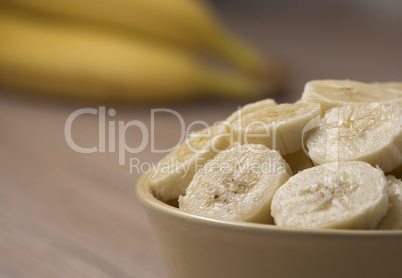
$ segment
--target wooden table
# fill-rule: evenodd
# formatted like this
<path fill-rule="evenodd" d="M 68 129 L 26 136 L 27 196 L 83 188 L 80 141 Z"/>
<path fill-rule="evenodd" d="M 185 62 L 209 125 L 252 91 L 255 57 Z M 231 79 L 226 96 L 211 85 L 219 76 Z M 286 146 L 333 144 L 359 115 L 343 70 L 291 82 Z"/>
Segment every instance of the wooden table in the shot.
<path fill-rule="evenodd" d="M 0 277 L 25 278 L 119 277 L 126 278 L 166 278 L 148 221 L 135 195 L 135 183 L 139 175 L 134 168 L 130 174 L 129 158 L 138 161 L 143 167 L 161 158 L 163 154 L 152 152 L 149 143 L 143 152 L 136 154 L 127 153 L 125 165 L 119 165 L 119 152 L 109 152 L 106 144 L 106 152 L 86 154 L 76 152 L 67 144 L 64 131 L 67 118 L 76 110 L 86 107 L 98 109 L 99 105 L 83 105 L 15 96 L 2 93 L 0 97 Z M 280 101 L 292 101 L 298 98 L 306 81 L 321 78 L 347 78 L 365 81 L 379 81 L 402 80 L 402 36 L 400 23 L 389 24 L 341 11 L 323 13 L 276 10 L 251 14 L 246 12 L 225 14 L 226 21 L 236 30 L 265 53 L 273 55 L 287 64 L 292 74 L 288 94 L 276 97 Z M 211 124 L 228 116 L 240 103 L 222 102 L 204 102 L 169 106 L 182 116 L 187 126 L 195 120 L 201 120 Z M 175 146 L 180 135 L 180 126 L 176 116 L 158 113 L 156 117 L 154 133 L 156 147 L 160 149 Z M 77 117 L 72 126 L 72 138 L 77 145 L 84 147 L 98 146 L 98 116 L 88 114 Z M 151 131 L 151 107 L 105 105 L 106 111 L 112 108 L 116 110 L 116 116 L 106 116 L 106 121 L 141 121 Z M 139 146 L 143 137 L 136 128 L 130 128 L 126 134 L 126 143 L 132 147 Z"/>

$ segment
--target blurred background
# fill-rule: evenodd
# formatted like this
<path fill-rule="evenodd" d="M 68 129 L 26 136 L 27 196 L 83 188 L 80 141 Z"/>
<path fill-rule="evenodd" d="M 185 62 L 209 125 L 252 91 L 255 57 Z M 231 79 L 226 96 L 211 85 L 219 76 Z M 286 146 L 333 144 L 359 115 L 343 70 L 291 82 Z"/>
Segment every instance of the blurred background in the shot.
<path fill-rule="evenodd" d="M 163 46 L 163 55 L 150 55 L 147 49 L 159 48 L 163 43 L 159 41 L 135 53 L 136 58 L 128 58 L 132 53 L 129 47 L 106 43 L 110 38 L 121 41 L 129 32 L 115 37 L 113 28 L 108 29 L 107 39 L 102 27 L 94 27 L 92 23 L 71 23 L 64 12 L 72 9 L 64 7 L 61 14 L 43 16 L 53 11 L 29 7 L 29 1 L 0 0 L 0 277 L 98 277 L 156 278 L 166 277 L 148 221 L 135 194 L 135 184 L 141 172 L 130 166 L 130 159 L 140 162 L 144 170 L 166 154 L 152 151 L 150 137 L 154 138 L 154 148 L 159 149 L 174 147 L 180 139 L 182 126 L 177 115 L 170 113 L 152 113 L 152 108 L 164 108 L 176 111 L 187 127 L 196 120 L 210 124 L 224 119 L 241 105 L 261 98 L 272 97 L 279 102 L 292 102 L 299 98 L 307 81 L 315 79 L 348 79 L 366 82 L 402 81 L 402 2 L 395 0 L 374 1 L 330 0 L 325 1 L 309 0 L 262 1 L 218 0 L 207 2 L 215 13 L 220 25 L 250 47 L 247 60 L 235 55 L 223 55 L 231 66 L 226 76 L 226 66 L 207 61 L 208 70 L 223 69 L 224 75 L 213 75 L 214 84 L 193 81 L 190 67 L 177 64 L 185 51 L 185 61 L 202 60 L 206 52 L 216 52 L 207 43 L 204 49 L 196 39 L 191 51 L 182 46 L 177 50 Z M 77 117 L 71 126 L 71 137 L 77 145 L 87 148 L 98 147 L 95 153 L 78 153 L 69 146 L 65 136 L 66 121 L 72 113 L 83 108 L 96 109 L 97 114 L 84 114 Z M 71 41 L 65 39 L 73 33 L 101 29 L 93 39 L 85 33 L 80 37 L 83 46 L 88 48 L 68 46 Z M 147 144 L 143 151 L 136 153 L 125 152 L 124 165 L 119 165 L 119 143 L 134 148 L 140 146 L 144 139 Z M 124 124 L 134 120 L 143 123 L 150 136 L 147 141 L 139 128 L 134 126 L 119 134 L 119 122 Z M 131 76 L 126 72 L 140 58 L 142 65 L 135 83 L 131 83 Z M 59 29 L 35 32 L 35 26 L 41 25 Z M 150 27 L 160 16 L 145 17 Z M 105 107 L 106 114 L 103 122 L 99 115 L 100 107 Z M 83 76 L 73 75 L 75 69 L 86 69 Z M 115 57 L 106 62 L 101 50 Z M 126 92 L 117 98 L 107 95 L 112 92 Z M 78 52 L 83 63 L 71 62 Z M 89 9 L 81 13 L 80 18 L 95 12 Z M 168 70 L 171 65 L 179 72 L 176 76 Z M 134 18 L 138 13 L 137 9 L 126 13 Z M 88 93 L 89 97 L 76 96 L 77 91 Z M 102 152 L 102 133 L 107 134 Z M 110 11 L 117 3 L 110 1 Z M 153 60 L 161 56 L 174 57 Z M 183 15 L 191 12 L 183 8 Z M 226 94 L 219 94 L 219 87 Z M 47 3 L 43 0 L 31 3 Z M 96 75 L 88 75 L 91 69 Z M 107 113 L 113 108 L 116 113 Z"/>

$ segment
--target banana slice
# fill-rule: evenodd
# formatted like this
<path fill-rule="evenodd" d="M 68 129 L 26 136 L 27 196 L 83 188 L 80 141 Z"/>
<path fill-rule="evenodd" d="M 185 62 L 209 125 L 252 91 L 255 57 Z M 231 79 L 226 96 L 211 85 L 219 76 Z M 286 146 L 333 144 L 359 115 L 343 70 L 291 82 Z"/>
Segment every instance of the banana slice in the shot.
<path fill-rule="evenodd" d="M 166 156 L 155 165 L 149 175 L 149 185 L 152 190 L 154 195 L 159 199 L 163 201 L 168 201 L 173 200 L 184 194 L 186 189 L 196 172 L 205 165 L 206 162 L 214 157 L 219 152 L 227 148 L 229 141 L 225 125 L 216 125 L 191 134 L 180 147 Z"/>
<path fill-rule="evenodd" d="M 323 112 L 335 106 L 341 106 L 353 103 L 363 103 L 382 102 L 393 101 L 400 105 L 402 95 L 396 92 L 391 91 L 384 87 L 355 81 L 345 80 L 316 80 L 306 83 L 301 99 L 302 101 L 307 102 L 320 103 Z"/>
<path fill-rule="evenodd" d="M 389 202 L 390 202 L 387 214 L 380 222 L 377 228 L 380 229 L 402 229 L 402 181 L 398 179 L 393 176 L 387 176 L 388 186 Z"/>
<path fill-rule="evenodd" d="M 241 116 L 232 124 L 232 130 L 234 139 L 241 144 L 262 144 L 271 149 L 277 150 L 283 155 L 285 155 L 296 152 L 302 149 L 302 135 L 304 127 L 308 122 L 321 113 L 320 105 L 315 103 L 303 103 L 298 103 L 274 105 Z"/>
<path fill-rule="evenodd" d="M 327 111 L 318 128 L 311 133 L 307 140 L 307 147 L 309 151 L 309 155 L 316 165 L 330 162 L 359 160 L 367 162 L 374 166 L 378 166 L 385 172 L 391 171 L 402 164 L 402 132 L 401 119 L 402 117 L 401 108 L 397 105 L 389 103 L 370 103 L 364 104 L 347 105 Z"/>
<path fill-rule="evenodd" d="M 234 221 L 243 221 L 263 223 L 272 223 L 272 218 L 270 214 L 271 201 L 274 194 L 281 185 L 288 180 L 292 173 L 290 168 L 277 151 L 271 150 L 262 145 L 249 144 L 251 145 L 237 145 L 216 155 L 214 159 L 209 162 L 201 169 L 196 174 L 186 191 L 186 196 L 179 196 L 179 208 L 188 212 L 204 216 L 223 220 Z"/>
<path fill-rule="evenodd" d="M 383 172 L 367 163 L 358 161 L 332 163 L 314 167 L 300 172 L 289 179 L 276 193 L 272 201 L 271 211 L 275 221 L 278 226 L 310 228 L 339 228 L 362 229 L 374 229 L 387 212 L 389 203 L 387 189 L 387 182 Z"/>
<path fill-rule="evenodd" d="M 402 82 L 384 82 L 380 83 L 374 83 L 372 84 L 378 86 L 383 87 L 392 92 L 397 94 L 402 95 Z"/>
<path fill-rule="evenodd" d="M 297 173 L 308 168 L 310 168 L 314 166 L 313 162 L 312 161 L 308 155 L 303 151 L 305 150 L 301 150 L 296 152 L 295 153 L 289 154 L 283 157 L 284 159 L 289 165 L 292 170 L 293 173 Z"/>
<path fill-rule="evenodd" d="M 247 114 L 272 106 L 277 105 L 277 104 L 274 99 L 265 99 L 252 103 L 248 104 L 237 110 L 230 115 L 226 120 L 227 124 L 232 124 L 239 118 Z"/>

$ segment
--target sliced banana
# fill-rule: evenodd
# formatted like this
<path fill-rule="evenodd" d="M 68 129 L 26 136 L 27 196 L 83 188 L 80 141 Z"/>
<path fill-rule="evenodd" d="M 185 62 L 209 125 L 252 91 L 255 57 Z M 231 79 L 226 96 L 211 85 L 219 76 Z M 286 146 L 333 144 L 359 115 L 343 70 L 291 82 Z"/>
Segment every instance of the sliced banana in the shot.
<path fill-rule="evenodd" d="M 247 114 L 272 106 L 277 105 L 277 104 L 274 99 L 265 99 L 252 103 L 248 104 L 237 110 L 230 115 L 226 120 L 227 123 L 231 125 L 232 124 L 239 118 Z"/>
<path fill-rule="evenodd" d="M 216 125 L 191 134 L 180 147 L 166 156 L 155 165 L 149 175 L 149 185 L 155 196 L 162 201 L 168 201 L 173 200 L 184 194 L 186 189 L 196 172 L 205 165 L 206 162 L 214 157 L 219 152 L 227 148 L 229 142 L 229 138 L 224 125 Z"/>
<path fill-rule="evenodd" d="M 383 82 L 379 83 L 373 83 L 373 85 L 380 86 L 385 88 L 393 93 L 395 93 L 401 95 L 402 95 L 402 82 Z"/>
<path fill-rule="evenodd" d="M 397 105 L 389 103 L 369 103 L 363 104 L 347 105 L 327 111 L 318 128 L 311 133 L 307 140 L 307 148 L 311 159 L 317 164 L 321 164 L 330 162 L 359 160 L 367 162 L 374 166 L 378 166 L 385 172 L 391 171 L 402 164 L 402 132 L 401 119 L 402 117 L 401 108 Z"/>
<path fill-rule="evenodd" d="M 341 106 L 353 103 L 362 103 L 383 102 L 392 101 L 400 105 L 402 96 L 400 93 L 394 92 L 382 86 L 378 86 L 361 82 L 346 80 L 314 80 L 306 83 L 301 99 L 302 101 L 307 102 L 320 103 L 323 112 L 335 106 Z"/>
<path fill-rule="evenodd" d="M 382 219 L 378 225 L 377 229 L 402 229 L 402 181 L 398 179 L 393 176 L 387 176 L 388 185 L 389 203 L 389 207 L 386 216 Z"/>
<path fill-rule="evenodd" d="M 271 212 L 276 224 L 279 226 L 309 228 L 339 228 L 362 229 L 374 229 L 387 212 L 388 206 L 387 182 L 383 172 L 367 163 L 358 161 L 333 163 L 307 169 L 291 177 L 276 193 L 272 201 Z"/>
<path fill-rule="evenodd" d="M 251 145 L 237 145 L 216 155 L 214 159 L 209 162 L 201 169 L 197 172 L 186 191 L 186 196 L 179 196 L 179 208 L 185 211 L 199 215 L 223 220 L 234 221 L 243 221 L 263 223 L 272 223 L 272 218 L 270 214 L 271 201 L 274 194 L 281 185 L 288 180 L 292 173 L 288 165 L 277 151 L 271 150 L 262 145 L 249 144 Z"/>
<path fill-rule="evenodd" d="M 308 168 L 310 168 L 314 166 L 313 162 L 312 161 L 308 155 L 303 151 L 305 150 L 301 150 L 296 152 L 295 153 L 289 154 L 283 157 L 284 159 L 289 165 L 292 170 L 293 173 L 297 173 Z"/>
<path fill-rule="evenodd" d="M 281 104 L 267 107 L 245 115 L 238 118 L 232 125 L 232 130 L 234 139 L 241 144 L 262 144 L 271 149 L 277 150 L 283 155 L 294 153 L 302 149 L 302 135 L 304 127 L 308 122 L 321 113 L 320 105 L 315 103 L 301 103 Z"/>

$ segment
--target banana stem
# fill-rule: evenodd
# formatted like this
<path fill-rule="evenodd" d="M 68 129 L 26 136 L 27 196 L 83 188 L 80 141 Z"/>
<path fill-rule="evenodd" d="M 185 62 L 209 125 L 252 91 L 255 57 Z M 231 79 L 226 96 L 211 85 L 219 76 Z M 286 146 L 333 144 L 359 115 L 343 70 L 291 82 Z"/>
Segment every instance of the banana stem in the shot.
<path fill-rule="evenodd" d="M 241 41 L 224 30 L 221 30 L 221 34 L 215 41 L 215 48 L 226 60 L 230 62 L 246 75 L 248 75 L 261 83 L 261 87 L 268 93 L 275 93 L 284 89 L 288 80 L 288 69 L 281 64 L 276 62 L 277 61 L 262 56 L 257 52 L 249 47 Z"/>

